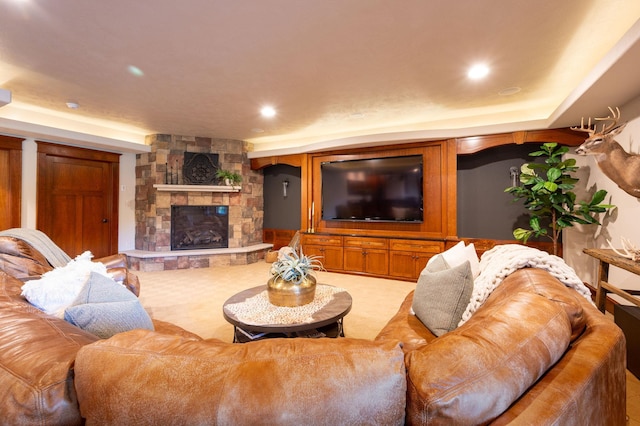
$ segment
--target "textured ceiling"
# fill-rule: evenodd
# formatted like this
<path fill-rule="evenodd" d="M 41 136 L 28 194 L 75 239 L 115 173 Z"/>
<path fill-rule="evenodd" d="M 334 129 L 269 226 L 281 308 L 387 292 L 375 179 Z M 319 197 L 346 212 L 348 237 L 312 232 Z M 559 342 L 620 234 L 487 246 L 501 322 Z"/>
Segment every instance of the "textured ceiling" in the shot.
<path fill-rule="evenodd" d="M 10 133 L 28 132 L 29 126 L 66 131 L 71 139 L 85 134 L 141 144 L 146 134 L 163 133 L 248 140 L 261 152 L 291 152 L 392 141 L 411 140 L 572 125 L 583 115 L 605 114 L 607 105 L 622 106 L 640 95 L 640 0 L 402 0 L 301 1 L 297 0 L 190 0 L 186 3 L 166 0 L 55 0 L 0 0 L 0 88 L 12 91 L 12 103 L 0 108 L 0 131 Z M 472 82 L 465 77 L 468 66 L 482 61 L 492 68 L 487 79 Z M 279 111 L 274 119 L 261 118 L 259 109 L 269 103 Z M 522 89 L 517 93 L 503 96 L 499 92 L 515 87 Z M 69 100 L 81 106 L 73 111 L 65 106 Z"/>

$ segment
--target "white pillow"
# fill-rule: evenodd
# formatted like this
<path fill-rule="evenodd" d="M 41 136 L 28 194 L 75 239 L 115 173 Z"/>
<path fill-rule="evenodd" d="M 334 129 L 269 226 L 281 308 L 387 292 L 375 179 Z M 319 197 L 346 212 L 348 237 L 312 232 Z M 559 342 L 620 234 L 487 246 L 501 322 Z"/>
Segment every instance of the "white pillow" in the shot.
<path fill-rule="evenodd" d="M 475 250 L 474 244 L 472 243 L 466 246 L 462 240 L 458 244 L 441 253 L 442 256 L 450 267 L 453 268 L 462 264 L 466 261 L 469 261 L 474 280 L 479 274 L 479 259 Z M 435 258 L 433 257 L 429 260 L 428 264 Z"/>
<path fill-rule="evenodd" d="M 79 294 L 88 279 L 91 271 L 109 277 L 105 264 L 90 261 L 93 255 L 87 250 L 63 267 L 58 267 L 42 275 L 40 279 L 27 281 L 22 287 L 22 295 L 32 304 L 46 313 L 64 319 L 64 310 L 72 304 Z"/>

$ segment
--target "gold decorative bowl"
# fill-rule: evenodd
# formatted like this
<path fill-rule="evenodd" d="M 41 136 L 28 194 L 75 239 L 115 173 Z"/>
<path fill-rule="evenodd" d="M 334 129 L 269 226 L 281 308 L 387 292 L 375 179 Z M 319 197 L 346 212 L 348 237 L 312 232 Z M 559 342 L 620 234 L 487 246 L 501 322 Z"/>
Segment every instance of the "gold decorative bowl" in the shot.
<path fill-rule="evenodd" d="M 267 287 L 269 302 L 274 305 L 284 307 L 295 307 L 307 304 L 314 300 L 316 285 L 316 281 L 315 277 L 308 275 L 300 284 L 296 284 L 291 281 L 286 281 L 279 277 L 273 277 L 268 280 Z"/>

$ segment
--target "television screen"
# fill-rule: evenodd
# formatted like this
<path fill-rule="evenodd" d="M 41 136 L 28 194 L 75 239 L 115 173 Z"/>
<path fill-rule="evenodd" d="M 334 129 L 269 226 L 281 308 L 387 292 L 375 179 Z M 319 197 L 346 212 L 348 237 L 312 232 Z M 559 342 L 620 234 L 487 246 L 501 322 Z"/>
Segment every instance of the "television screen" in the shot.
<path fill-rule="evenodd" d="M 423 167 L 421 154 L 411 156 L 391 157 L 356 160 L 334 161 L 321 163 L 322 193 L 322 220 L 369 221 L 394 221 L 421 222 L 423 218 Z"/>

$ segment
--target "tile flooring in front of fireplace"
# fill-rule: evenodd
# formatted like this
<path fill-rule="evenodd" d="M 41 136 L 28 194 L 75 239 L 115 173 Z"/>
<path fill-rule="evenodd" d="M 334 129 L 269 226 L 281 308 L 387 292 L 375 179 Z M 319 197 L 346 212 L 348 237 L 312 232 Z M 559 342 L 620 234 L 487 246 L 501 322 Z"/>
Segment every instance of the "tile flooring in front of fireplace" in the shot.
<path fill-rule="evenodd" d="M 222 317 L 222 306 L 224 301 L 239 291 L 266 283 L 270 264 L 262 261 L 250 265 L 232 266 L 218 266 L 210 268 L 149 272 L 136 272 L 140 279 L 141 285 L 140 300 L 155 318 L 174 323 L 205 338 L 213 337 L 229 342 L 233 340 L 233 327 Z M 318 282 L 346 288 L 353 297 L 353 306 L 351 312 L 344 318 L 345 334 L 349 337 L 373 339 L 386 323 L 396 312 L 409 291 L 415 288 L 415 283 L 325 272 L 318 272 Z M 629 418 L 628 426 L 640 426 L 640 380 L 627 371 L 627 414 Z"/>

